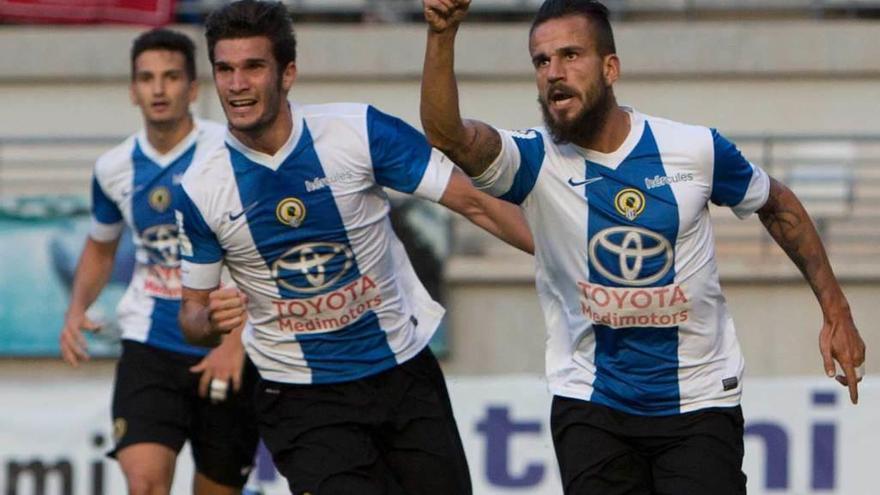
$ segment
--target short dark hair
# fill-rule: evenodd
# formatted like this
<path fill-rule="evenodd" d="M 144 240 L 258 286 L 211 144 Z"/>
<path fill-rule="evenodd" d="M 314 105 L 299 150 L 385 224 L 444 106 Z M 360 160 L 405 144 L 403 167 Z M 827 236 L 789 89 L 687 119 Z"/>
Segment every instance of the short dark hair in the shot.
<path fill-rule="evenodd" d="M 585 17 L 595 29 L 596 47 L 598 54 L 603 57 L 610 54 L 616 53 L 616 49 L 612 30 L 609 20 L 609 12 L 606 6 L 596 0 L 546 0 L 541 6 L 532 23 L 530 30 L 530 36 L 538 26 L 548 20 L 570 16 L 579 15 Z"/>
<path fill-rule="evenodd" d="M 182 53 L 185 59 L 185 67 L 186 73 L 190 81 L 196 80 L 195 50 L 193 41 L 189 37 L 182 33 L 163 28 L 156 28 L 145 32 L 138 36 L 134 41 L 131 48 L 131 74 L 133 80 L 135 75 L 135 61 L 143 52 L 151 50 L 164 50 Z"/>
<path fill-rule="evenodd" d="M 219 40 L 264 36 L 270 40 L 274 57 L 279 66 L 277 70 L 282 71 L 288 64 L 296 61 L 296 40 L 291 15 L 282 2 L 249 0 L 241 0 L 229 4 L 213 12 L 206 20 L 206 36 L 210 61 L 214 64 L 214 48 Z"/>

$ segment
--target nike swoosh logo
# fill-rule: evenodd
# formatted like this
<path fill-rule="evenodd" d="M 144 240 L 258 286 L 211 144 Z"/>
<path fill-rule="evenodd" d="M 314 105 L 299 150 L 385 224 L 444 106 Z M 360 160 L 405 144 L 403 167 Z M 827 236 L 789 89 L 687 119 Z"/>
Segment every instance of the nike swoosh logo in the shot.
<path fill-rule="evenodd" d="M 121 195 L 123 199 L 127 198 L 144 189 L 145 189 L 145 185 L 140 185 L 138 186 L 121 192 Z"/>
<path fill-rule="evenodd" d="M 573 178 L 569 178 L 568 183 L 573 187 L 577 187 L 583 185 L 588 185 L 595 182 L 599 181 L 603 179 L 603 177 L 596 177 L 592 178 L 586 179 L 582 181 L 574 181 Z"/>
<path fill-rule="evenodd" d="M 234 221 L 241 217 L 254 208 L 259 204 L 259 200 L 252 203 L 238 213 L 234 214 L 231 212 L 228 213 L 229 220 Z"/>

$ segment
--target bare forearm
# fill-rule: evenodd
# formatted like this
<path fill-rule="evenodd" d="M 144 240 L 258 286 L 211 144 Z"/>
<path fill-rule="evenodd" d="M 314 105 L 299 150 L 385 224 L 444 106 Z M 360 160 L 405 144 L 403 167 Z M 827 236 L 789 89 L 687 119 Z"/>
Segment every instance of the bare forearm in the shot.
<path fill-rule="evenodd" d="M 514 205 L 487 196 L 483 205 L 473 214 L 468 217 L 471 222 L 511 245 L 529 254 L 534 254 L 534 241 L 521 210 Z"/>
<path fill-rule="evenodd" d="M 220 334 L 213 332 L 210 319 L 210 312 L 208 306 L 198 301 L 184 299 L 181 304 L 181 308 L 178 317 L 178 322 L 185 337 L 190 344 L 210 347 L 214 347 L 220 344 L 222 340 L 222 336 Z"/>
<path fill-rule="evenodd" d="M 534 254 L 534 242 L 527 223 L 521 210 L 515 205 L 492 197 L 475 189 L 469 179 L 460 171 L 456 169 L 452 175 L 440 203 L 446 207 L 466 217 L 473 223 L 511 245 L 530 254 Z"/>
<path fill-rule="evenodd" d="M 849 306 L 832 269 L 820 237 L 802 204 L 788 188 L 774 179 L 771 179 L 771 192 L 767 204 L 758 211 L 759 217 L 770 234 L 801 272 L 811 287 L 826 317 L 832 312 L 844 310 L 849 312 Z"/>
<path fill-rule="evenodd" d="M 431 145 L 441 150 L 470 176 L 477 176 L 483 173 L 499 154 L 501 149 L 500 135 L 494 129 L 482 122 L 461 119 L 457 82 L 454 71 L 454 48 L 456 29 L 450 29 L 439 33 L 429 30 L 422 81 L 420 113 L 423 127 Z"/>
<path fill-rule="evenodd" d="M 97 298 L 101 291 L 108 281 L 112 272 L 118 242 L 102 243 L 88 239 L 79 260 L 74 278 L 69 306 L 68 313 L 84 313 Z"/>
<path fill-rule="evenodd" d="M 429 29 L 422 78 L 420 112 L 422 124 L 428 139 L 432 145 L 444 151 L 462 145 L 465 140 L 465 128 L 460 115 L 457 84 L 454 72 L 454 46 L 457 29 L 450 29 L 439 34 Z"/>

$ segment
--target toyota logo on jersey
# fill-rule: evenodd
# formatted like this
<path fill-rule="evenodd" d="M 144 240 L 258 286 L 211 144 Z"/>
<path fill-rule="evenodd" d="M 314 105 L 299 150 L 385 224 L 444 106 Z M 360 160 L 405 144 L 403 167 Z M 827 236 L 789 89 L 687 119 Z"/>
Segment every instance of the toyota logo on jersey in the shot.
<path fill-rule="evenodd" d="M 178 227 L 174 224 L 165 224 L 149 227 L 141 232 L 141 237 L 144 248 L 148 254 L 149 260 L 151 264 L 157 264 L 166 267 L 175 267 L 179 266 L 178 243 Z"/>
<path fill-rule="evenodd" d="M 291 291 L 310 294 L 319 293 L 332 287 L 353 267 L 353 254 L 349 247 L 343 244 L 328 242 L 298 244 L 286 252 L 272 264 L 272 275 L 278 284 Z"/>
<path fill-rule="evenodd" d="M 591 240 L 589 244 L 590 259 L 597 272 L 610 281 L 621 285 L 632 286 L 648 286 L 660 281 L 669 272 L 674 260 L 673 249 L 669 241 L 660 234 L 643 228 L 632 226 L 618 226 L 605 229 L 597 233 Z"/>

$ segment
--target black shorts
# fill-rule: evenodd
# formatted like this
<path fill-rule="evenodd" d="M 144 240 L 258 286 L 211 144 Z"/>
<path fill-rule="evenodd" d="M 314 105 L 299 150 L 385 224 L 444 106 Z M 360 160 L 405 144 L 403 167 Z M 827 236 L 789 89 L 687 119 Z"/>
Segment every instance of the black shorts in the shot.
<path fill-rule="evenodd" d="M 433 354 L 427 348 L 411 360 L 379 374 L 346 383 L 311 385 L 280 384 L 263 380 L 259 383 L 255 401 L 261 436 L 271 452 L 276 466 L 287 479 L 291 492 L 296 495 L 470 495 L 472 491 L 466 458 L 451 407 L 443 375 Z"/>
<path fill-rule="evenodd" d="M 189 371 L 190 367 L 198 363 L 203 358 L 163 350 L 137 342 L 124 340 L 122 354 L 117 367 L 112 409 L 115 447 L 108 455 L 114 457 L 119 450 L 136 443 L 158 443 L 178 452 L 189 439 L 197 472 L 218 483 L 236 487 L 243 486 L 253 463 L 258 437 L 251 399 L 258 376 L 253 364 L 247 358 L 243 372 L 242 389 L 225 400 L 216 404 L 197 395 L 200 374 Z"/>
<path fill-rule="evenodd" d="M 595 403 L 556 396 L 552 401 L 551 428 L 565 495 L 741 495 L 746 493 L 746 477 L 742 471 L 743 447 L 743 417 L 740 407 L 707 409 L 678 415 L 657 417 L 630 415 Z"/>

